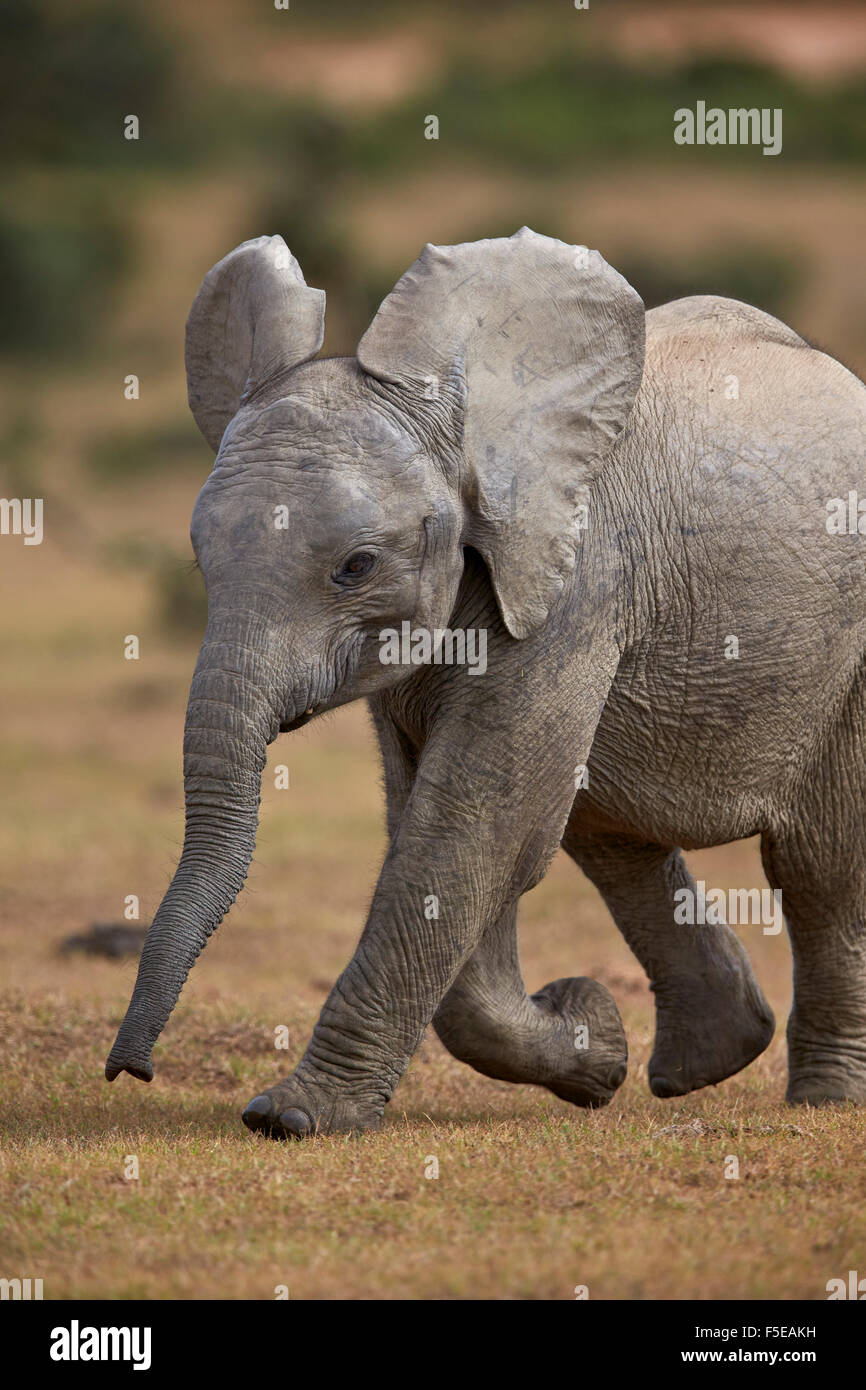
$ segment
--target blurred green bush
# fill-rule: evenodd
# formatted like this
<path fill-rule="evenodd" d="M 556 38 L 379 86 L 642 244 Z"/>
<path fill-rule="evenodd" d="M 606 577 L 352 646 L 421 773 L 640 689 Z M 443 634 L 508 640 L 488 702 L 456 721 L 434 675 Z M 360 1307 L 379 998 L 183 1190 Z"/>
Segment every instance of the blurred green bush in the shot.
<path fill-rule="evenodd" d="M 0 144 L 8 163 L 80 164 L 85 167 L 130 159 L 131 149 L 149 159 L 166 159 L 172 147 L 167 138 L 183 105 L 168 39 L 132 5 L 106 4 L 55 6 L 47 0 L 0 0 Z M 148 139 L 133 143 L 123 138 L 123 117 L 130 113 L 148 121 Z"/>
<path fill-rule="evenodd" d="M 487 164 L 532 172 L 584 168 L 613 160 L 683 162 L 706 159 L 706 148 L 675 145 L 673 111 L 705 101 L 708 108 L 782 108 L 785 163 L 819 160 L 825 163 L 862 163 L 866 154 L 866 105 L 861 78 L 815 89 L 764 65 L 723 58 L 690 63 L 680 68 L 635 68 L 609 55 L 554 55 L 532 68 L 505 74 L 461 60 L 440 82 L 362 123 L 351 123 L 347 149 L 352 166 L 380 177 L 417 163 L 424 116 L 430 112 L 440 117 L 440 140 L 429 142 L 429 158 L 444 161 L 473 154 Z M 758 147 L 733 145 L 713 148 L 719 170 L 748 161 L 770 166 L 781 161 L 764 157 Z"/>
<path fill-rule="evenodd" d="M 769 247 L 746 244 L 731 246 L 727 244 L 722 248 L 711 248 L 697 256 L 681 257 L 654 257 L 639 249 L 619 251 L 616 257 L 616 267 L 640 294 L 648 309 L 675 299 L 697 294 L 715 294 L 753 304 L 783 319 L 795 310 L 798 289 L 805 278 L 801 259 Z"/>
<path fill-rule="evenodd" d="M 78 354 L 95 343 L 121 277 L 131 268 L 133 256 L 132 236 L 124 224 L 100 203 L 90 201 L 80 208 L 50 209 L 41 214 L 35 209 L 0 210 L 0 282 L 3 286 L 3 312 L 0 316 L 0 354 L 39 354 L 48 357 Z"/>
<path fill-rule="evenodd" d="M 96 436 L 88 445 L 85 460 L 90 474 L 101 483 L 122 485 L 167 470 L 187 469 L 197 471 L 204 480 L 213 464 L 212 454 L 203 441 L 190 415 L 142 429 L 114 431 Z"/>

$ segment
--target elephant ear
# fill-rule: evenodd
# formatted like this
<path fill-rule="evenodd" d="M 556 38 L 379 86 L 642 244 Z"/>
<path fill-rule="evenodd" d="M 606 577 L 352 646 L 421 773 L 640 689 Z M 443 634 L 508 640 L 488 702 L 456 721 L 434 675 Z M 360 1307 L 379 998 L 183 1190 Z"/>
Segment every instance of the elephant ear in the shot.
<path fill-rule="evenodd" d="M 238 409 L 266 384 L 315 356 L 322 344 L 324 332 L 325 292 L 307 287 L 299 265 L 280 236 L 265 236 L 243 243 L 214 266 L 204 278 L 187 320 L 185 357 L 190 409 L 205 439 L 217 453 L 224 431 Z"/>
<path fill-rule="evenodd" d="M 523 229 L 511 237 L 445 247 L 429 245 L 385 299 L 358 347 L 359 364 L 370 374 L 425 399 L 452 401 L 454 436 L 460 438 L 460 488 L 467 515 L 466 541 L 484 555 L 504 621 L 513 637 L 524 638 L 544 624 L 574 565 L 591 484 L 629 417 L 642 377 L 645 333 L 643 304 L 636 291 L 596 253 Z"/>

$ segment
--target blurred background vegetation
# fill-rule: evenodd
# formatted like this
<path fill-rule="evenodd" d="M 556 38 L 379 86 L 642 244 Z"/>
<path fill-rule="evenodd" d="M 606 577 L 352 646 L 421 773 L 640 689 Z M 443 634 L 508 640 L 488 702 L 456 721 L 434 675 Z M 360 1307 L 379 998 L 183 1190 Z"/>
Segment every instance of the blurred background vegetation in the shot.
<path fill-rule="evenodd" d="M 292 1 L 289 11 L 243 0 L 204 3 L 0 0 L 0 140 L 7 154 L 0 246 L 5 312 L 0 323 L 3 487 L 15 495 L 39 490 L 55 498 L 69 551 L 85 542 L 89 559 L 109 576 L 125 563 L 150 576 L 154 621 L 169 633 L 198 635 L 204 608 L 198 575 L 187 571 L 186 526 L 193 495 L 211 460 L 185 408 L 182 356 L 183 322 L 201 277 L 213 262 L 246 237 L 279 231 L 299 258 L 307 279 L 329 293 L 327 352 L 351 352 L 380 300 L 427 240 L 446 242 L 509 233 L 524 223 L 563 239 L 596 245 L 635 285 L 649 306 L 691 292 L 717 292 L 749 300 L 781 316 L 862 372 L 866 366 L 866 295 L 863 277 L 866 19 L 862 4 L 621 3 L 595 0 L 582 12 L 565 0 L 440 0 L 413 4 Z M 673 111 L 701 100 L 709 105 L 782 108 L 785 146 L 775 159 L 755 147 L 678 147 L 673 142 Z M 140 399 L 124 399 L 124 378 L 139 376 Z M 123 138 L 127 115 L 140 119 L 140 139 Z M 424 139 L 425 116 L 439 118 L 439 140 Z"/>

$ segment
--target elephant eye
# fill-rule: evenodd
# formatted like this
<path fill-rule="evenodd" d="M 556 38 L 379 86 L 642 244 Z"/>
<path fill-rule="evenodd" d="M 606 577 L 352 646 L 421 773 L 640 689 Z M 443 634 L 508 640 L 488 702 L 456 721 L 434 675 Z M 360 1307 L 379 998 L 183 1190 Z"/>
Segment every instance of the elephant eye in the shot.
<path fill-rule="evenodd" d="M 368 574 L 374 565 L 376 557 L 373 553 L 365 551 L 358 551 L 348 557 L 334 576 L 336 582 L 342 584 L 350 584 Z"/>

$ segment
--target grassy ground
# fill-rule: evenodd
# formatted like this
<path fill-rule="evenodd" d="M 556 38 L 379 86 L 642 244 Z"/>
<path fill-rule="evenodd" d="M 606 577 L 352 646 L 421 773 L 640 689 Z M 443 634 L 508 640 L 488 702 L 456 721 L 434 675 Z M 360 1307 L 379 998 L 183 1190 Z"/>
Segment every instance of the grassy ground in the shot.
<path fill-rule="evenodd" d="M 0 615 L 7 725 L 3 770 L 14 815 L 4 817 L 1 830 L 4 1124 L 0 1166 L 0 1265 L 5 1273 L 44 1278 L 47 1297 L 271 1297 L 281 1284 L 295 1297 L 568 1298 L 583 1284 L 594 1298 L 822 1298 L 828 1278 L 863 1265 L 863 1119 L 855 1110 L 790 1111 L 781 1104 L 785 1080 L 783 1037 L 741 1077 L 684 1101 L 660 1102 L 645 1087 L 652 1032 L 652 996 L 591 885 L 563 858 L 525 902 L 522 929 L 525 974 L 530 988 L 567 973 L 593 974 L 612 989 L 624 1016 L 631 1046 L 630 1077 L 607 1111 L 586 1115 L 537 1090 L 487 1081 L 451 1059 L 431 1035 L 415 1058 L 379 1135 L 276 1147 L 247 1134 L 238 1120 L 244 1102 L 294 1064 L 328 989 L 353 949 L 383 850 L 378 770 L 364 710 L 355 706 L 271 748 L 271 761 L 289 764 L 291 788 L 278 792 L 266 774 L 261 837 L 250 886 L 198 965 L 157 1053 L 157 1078 L 150 1088 L 124 1077 L 109 1088 L 101 1069 L 134 979 L 134 965 L 58 955 L 58 941 L 94 921 L 121 917 L 125 895 L 136 892 L 147 921 L 170 875 L 183 833 L 179 752 L 184 696 L 195 647 L 156 639 L 146 592 L 134 574 L 106 578 L 81 550 L 48 535 L 35 565 L 32 549 L 4 553 L 22 601 Z M 789 953 L 784 939 L 742 929 L 760 978 L 781 1020 L 789 1004 Z M 691 856 L 695 871 L 718 887 L 763 882 L 752 843 Z M 123 661 L 122 638 L 140 630 L 142 660 Z M 288 1028 L 288 1052 L 273 1046 L 278 1026 Z M 725 1178 L 729 1156 L 739 1159 L 739 1179 Z"/>

